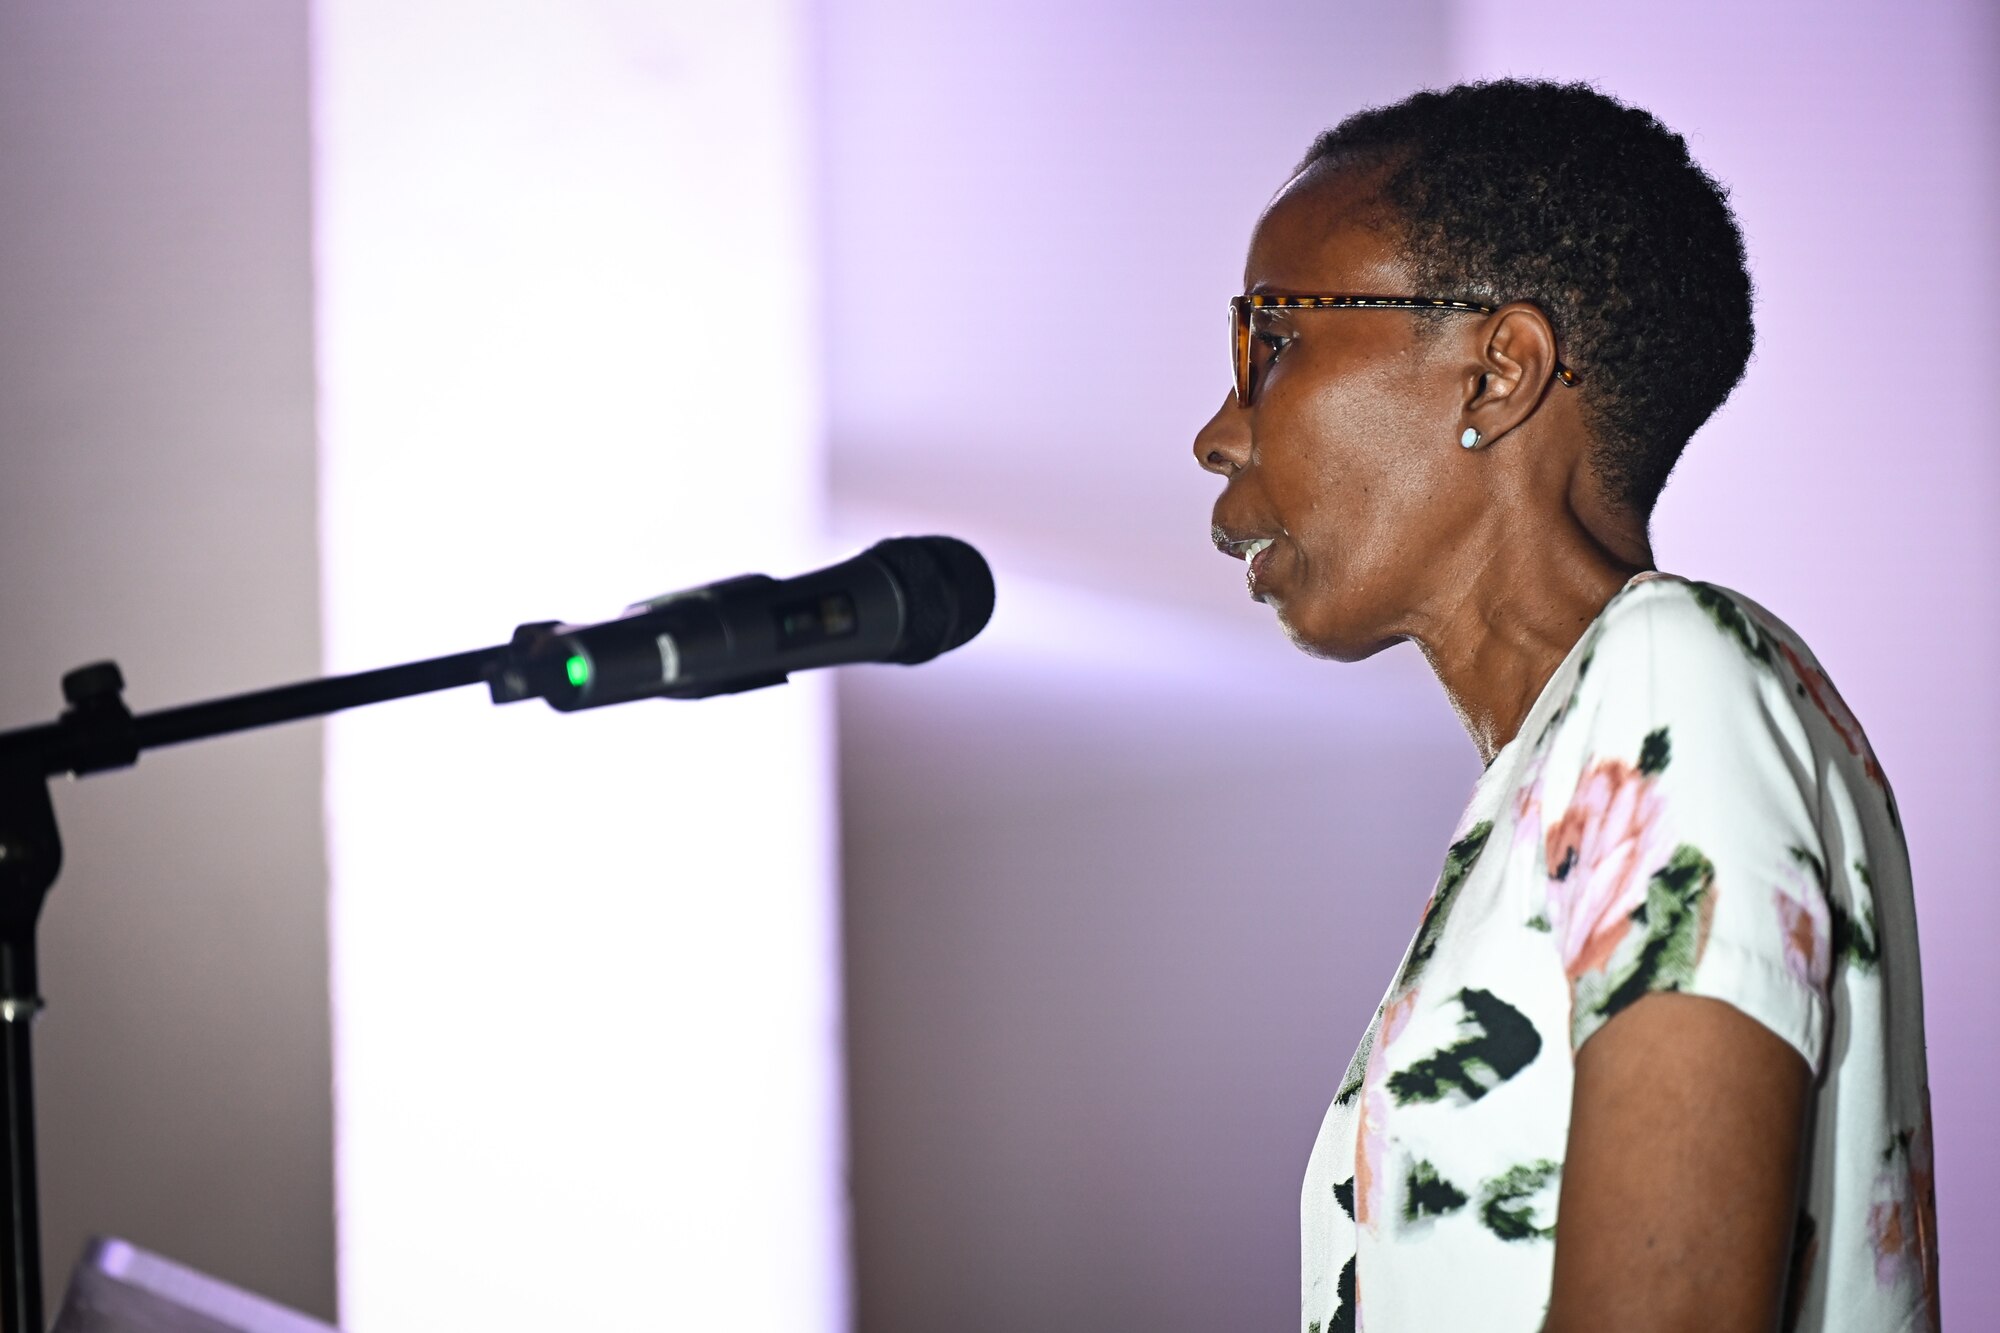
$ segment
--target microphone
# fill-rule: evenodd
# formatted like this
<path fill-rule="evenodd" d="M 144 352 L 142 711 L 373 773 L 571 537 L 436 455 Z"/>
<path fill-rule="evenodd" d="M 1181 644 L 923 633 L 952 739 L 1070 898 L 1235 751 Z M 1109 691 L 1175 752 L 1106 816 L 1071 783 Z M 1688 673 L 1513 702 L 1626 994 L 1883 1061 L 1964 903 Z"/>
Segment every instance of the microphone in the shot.
<path fill-rule="evenodd" d="M 990 567 L 972 546 L 949 536 L 892 537 L 837 565 L 782 581 L 758 573 L 741 576 L 637 603 L 615 619 L 587 626 L 547 622 L 518 626 L 501 669 L 488 680 L 496 704 L 537 696 L 564 712 L 647 698 L 699 698 L 784 684 L 792 671 L 860 662 L 921 663 L 969 641 L 988 624 L 996 598 Z"/>

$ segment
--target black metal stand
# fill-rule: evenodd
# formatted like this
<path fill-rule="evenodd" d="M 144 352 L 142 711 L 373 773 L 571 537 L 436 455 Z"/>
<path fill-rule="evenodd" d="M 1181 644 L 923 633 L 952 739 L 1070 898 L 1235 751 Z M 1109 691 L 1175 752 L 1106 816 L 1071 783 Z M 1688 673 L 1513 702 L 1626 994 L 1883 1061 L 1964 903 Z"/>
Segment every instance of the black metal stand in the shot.
<path fill-rule="evenodd" d="M 0 1311 L 0 1328 L 41 1333 L 40 1258 L 35 1152 L 32 1115 L 31 1021 L 40 1004 L 36 973 L 35 926 L 43 900 L 59 869 L 61 850 L 45 775 L 13 764 L 0 764 L 0 1076 L 4 1076 L 4 1101 L 0 1101 L 0 1137 L 4 1137 L 4 1161 L 0 1161 L 0 1189 L 4 1189 L 7 1209 L 0 1232 L 10 1281 Z"/>
<path fill-rule="evenodd" d="M 0 1139 L 5 1139 L 0 1184 L 6 1207 L 0 1242 L 5 1251 L 0 1333 L 44 1333 L 30 1045 L 31 1021 L 42 1006 L 36 973 L 35 928 L 44 901 L 60 870 L 62 851 L 47 780 L 57 774 L 83 775 L 133 765 L 144 750 L 291 721 L 384 701 L 485 682 L 498 703 L 533 697 L 534 651 L 548 642 L 552 623 L 521 626 L 510 644 L 346 676 L 332 677 L 134 716 L 122 701 L 123 677 L 114 662 L 97 663 L 69 673 L 62 681 L 68 706 L 56 722 L 0 734 L 0 1075 L 5 1077 L 0 1109 Z"/>

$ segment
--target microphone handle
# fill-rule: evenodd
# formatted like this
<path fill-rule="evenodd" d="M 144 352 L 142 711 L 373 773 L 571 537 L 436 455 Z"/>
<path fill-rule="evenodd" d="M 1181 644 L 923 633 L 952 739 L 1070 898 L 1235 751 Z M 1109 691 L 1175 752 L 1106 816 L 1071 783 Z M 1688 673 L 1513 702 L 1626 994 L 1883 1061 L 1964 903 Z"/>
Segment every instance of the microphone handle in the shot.
<path fill-rule="evenodd" d="M 759 574 L 739 576 L 635 605 L 619 618 L 593 625 L 554 625 L 530 647 L 525 665 L 530 689 L 560 711 L 572 711 L 652 697 L 692 699 L 785 683 L 791 671 L 890 658 L 904 636 L 906 609 L 903 592 L 880 559 L 866 552 L 827 569 L 781 581 Z"/>

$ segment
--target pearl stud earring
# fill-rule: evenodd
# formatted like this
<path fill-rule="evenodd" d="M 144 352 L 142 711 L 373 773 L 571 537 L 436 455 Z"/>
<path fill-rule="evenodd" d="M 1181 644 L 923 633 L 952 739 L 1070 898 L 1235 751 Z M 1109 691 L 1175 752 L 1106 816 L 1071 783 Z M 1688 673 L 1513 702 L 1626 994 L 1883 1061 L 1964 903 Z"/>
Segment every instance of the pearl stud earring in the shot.
<path fill-rule="evenodd" d="M 1467 427 L 1460 436 L 1459 441 L 1462 447 L 1469 450 L 1478 448 L 1483 440 L 1480 432 L 1475 428 Z"/>

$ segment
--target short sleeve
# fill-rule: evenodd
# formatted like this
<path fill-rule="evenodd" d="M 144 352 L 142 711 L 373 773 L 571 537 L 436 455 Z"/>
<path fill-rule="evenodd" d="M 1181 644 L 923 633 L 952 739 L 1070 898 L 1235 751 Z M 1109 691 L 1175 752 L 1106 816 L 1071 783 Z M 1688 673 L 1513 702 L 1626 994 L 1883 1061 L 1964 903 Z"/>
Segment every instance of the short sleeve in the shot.
<path fill-rule="evenodd" d="M 1818 1073 L 1823 1059 L 1832 936 L 1823 844 L 1815 822 L 1817 780 L 1809 735 L 1784 686 L 1772 639 L 1739 603 L 1721 590 L 1662 577 L 1628 589 L 1599 622 L 1572 697 L 1550 742 L 1550 764 L 1576 779 L 1565 797 L 1545 786 L 1540 856 L 1546 879 L 1546 919 L 1571 991 L 1571 1043 L 1576 1049 L 1618 1012 L 1648 992 L 1676 991 L 1722 999 L 1779 1035 Z"/>

